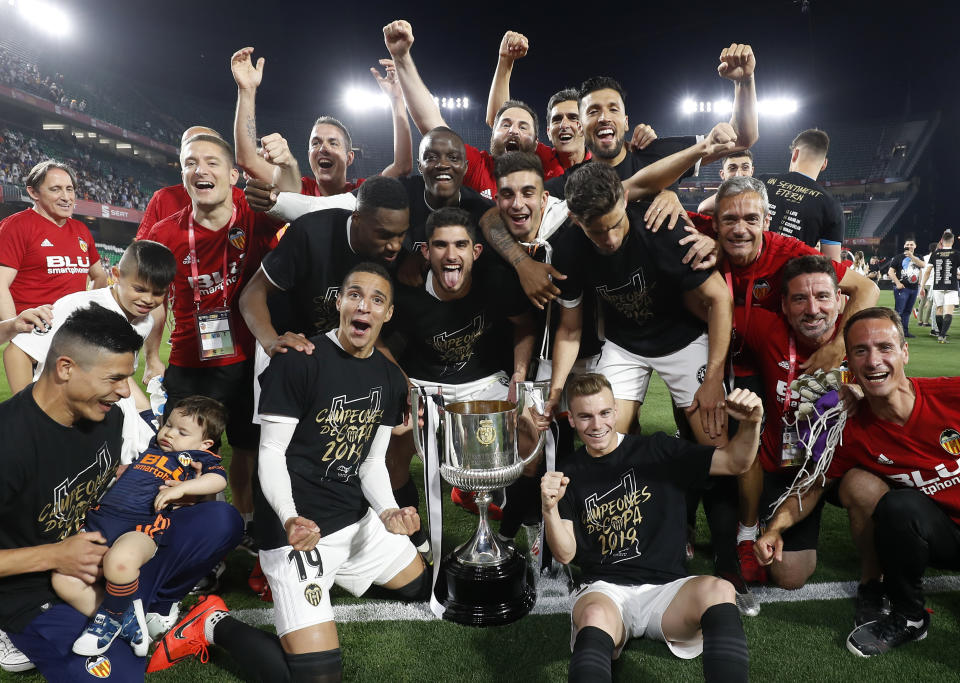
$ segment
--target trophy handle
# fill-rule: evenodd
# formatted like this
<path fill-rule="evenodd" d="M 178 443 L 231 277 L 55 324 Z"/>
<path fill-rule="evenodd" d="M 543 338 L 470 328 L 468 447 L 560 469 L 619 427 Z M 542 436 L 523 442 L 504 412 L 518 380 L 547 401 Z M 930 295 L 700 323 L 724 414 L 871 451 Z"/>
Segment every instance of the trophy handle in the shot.
<path fill-rule="evenodd" d="M 422 461 L 425 461 L 424 451 L 419 424 L 419 407 L 420 403 L 419 396 L 419 387 L 414 386 L 409 389 L 409 393 L 411 405 L 411 418 L 414 444 L 417 452 Z"/>
<path fill-rule="evenodd" d="M 524 467 L 539 455 L 543 450 L 545 442 L 546 430 L 539 431 L 538 441 L 532 452 L 527 457 L 522 460 L 522 467 Z"/>

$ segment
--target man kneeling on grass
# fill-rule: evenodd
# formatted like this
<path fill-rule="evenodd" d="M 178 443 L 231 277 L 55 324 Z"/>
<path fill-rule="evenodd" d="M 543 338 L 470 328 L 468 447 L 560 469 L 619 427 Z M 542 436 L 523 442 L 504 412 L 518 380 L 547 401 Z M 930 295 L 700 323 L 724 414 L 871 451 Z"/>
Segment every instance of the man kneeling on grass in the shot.
<path fill-rule="evenodd" d="M 713 576 L 686 576 L 684 565 L 686 530 L 686 490 L 702 486 L 708 475 L 737 475 L 747 470 L 756 456 L 763 410 L 759 396 L 738 388 L 725 399 L 726 414 L 742 422 L 737 434 L 723 447 L 698 446 L 658 432 L 650 436 L 618 434 L 615 429 L 617 413 L 611 387 L 605 376 L 590 373 L 574 378 L 567 387 L 571 423 L 584 445 L 573 454 L 563 472 L 546 472 L 541 483 L 542 508 L 548 543 L 557 560 L 567 563 L 575 560 L 582 570 L 582 585 L 573 595 L 570 681 L 611 681 L 611 660 L 618 657 L 628 638 L 645 637 L 664 641 L 676 656 L 687 659 L 704 654 L 703 667 L 706 681 L 747 681 L 749 656 L 732 583 Z"/>

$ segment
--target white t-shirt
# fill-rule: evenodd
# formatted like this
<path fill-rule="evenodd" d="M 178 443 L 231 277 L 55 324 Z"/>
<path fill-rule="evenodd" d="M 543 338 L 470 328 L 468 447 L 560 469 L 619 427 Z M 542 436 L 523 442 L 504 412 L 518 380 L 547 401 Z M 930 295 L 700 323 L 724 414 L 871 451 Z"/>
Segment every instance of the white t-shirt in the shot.
<path fill-rule="evenodd" d="M 14 337 L 12 342 L 37 362 L 34 380 L 38 379 L 43 369 L 45 361 L 53 336 L 69 315 L 79 309 L 88 307 L 93 302 L 126 317 L 125 313 L 113 296 L 112 287 L 107 287 L 90 290 L 75 292 L 60 298 L 53 305 L 53 318 L 51 330 L 43 335 L 35 332 L 22 333 Z M 154 323 L 151 314 L 132 319 L 131 324 L 139 336 L 144 339 L 151 333 Z M 135 356 L 135 370 L 138 360 Z"/>

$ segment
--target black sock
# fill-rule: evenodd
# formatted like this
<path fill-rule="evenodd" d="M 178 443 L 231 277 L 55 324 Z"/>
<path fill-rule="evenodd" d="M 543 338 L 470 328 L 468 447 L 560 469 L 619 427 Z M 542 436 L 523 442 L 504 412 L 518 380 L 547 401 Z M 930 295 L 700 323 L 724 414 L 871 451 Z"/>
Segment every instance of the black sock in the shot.
<path fill-rule="evenodd" d="M 952 322 L 952 314 L 947 314 L 942 316 L 942 324 L 939 324 L 938 329 L 940 337 L 946 337 L 949 329 Z"/>
<path fill-rule="evenodd" d="M 424 569 L 421 574 L 400 588 L 390 589 L 373 584 L 363 593 L 362 597 L 367 598 L 389 600 L 395 600 L 403 602 L 417 602 L 424 601 L 429 599 L 432 580 L 432 572 L 428 569 Z"/>
<path fill-rule="evenodd" d="M 342 667 L 341 650 L 339 648 L 332 650 L 301 654 L 285 654 L 287 664 L 290 670 L 292 683 L 339 683 L 342 679 Z"/>
<path fill-rule="evenodd" d="M 601 683 L 612 680 L 612 659 L 615 645 L 611 636 L 600 628 L 588 626 L 579 630 L 575 642 L 569 668 L 568 681 L 572 683 L 586 682 L 593 683 Z"/>
<path fill-rule="evenodd" d="M 108 581 L 106 583 L 106 592 L 100 607 L 115 616 L 122 616 L 130 605 L 136 595 L 139 585 L 139 576 L 132 581 L 126 584 L 118 584 Z"/>
<path fill-rule="evenodd" d="M 260 680 L 272 683 L 286 683 L 291 680 L 290 673 L 279 639 L 275 634 L 260 630 L 229 616 L 219 621 L 213 628 L 214 643 L 226 650 L 241 670 L 249 673 Z"/>
<path fill-rule="evenodd" d="M 941 337 L 945 334 L 944 329 L 944 315 L 937 315 L 935 316 L 938 333 Z"/>
<path fill-rule="evenodd" d="M 393 490 L 394 496 L 399 508 L 402 508 L 410 506 L 419 509 L 419 492 L 411 476 L 400 488 Z M 423 524 L 419 530 L 410 535 L 411 542 L 418 547 L 428 540 L 427 532 Z"/>
<path fill-rule="evenodd" d="M 539 478 L 525 476 L 521 476 L 506 489 L 507 504 L 504 508 L 499 531 L 501 535 L 507 538 L 515 537 L 521 525 L 525 520 L 531 507 L 531 500 L 539 510 L 540 499 L 539 484 Z"/>
<path fill-rule="evenodd" d="M 417 508 L 419 505 L 419 492 L 411 476 L 403 485 L 398 488 L 393 490 L 393 493 L 399 508 L 411 506 Z"/>
<path fill-rule="evenodd" d="M 701 619 L 704 646 L 703 655 L 703 670 L 705 681 L 747 681 L 749 677 L 749 655 L 745 636 L 737 607 L 731 603 L 722 603 L 712 606 L 703 612 Z"/>

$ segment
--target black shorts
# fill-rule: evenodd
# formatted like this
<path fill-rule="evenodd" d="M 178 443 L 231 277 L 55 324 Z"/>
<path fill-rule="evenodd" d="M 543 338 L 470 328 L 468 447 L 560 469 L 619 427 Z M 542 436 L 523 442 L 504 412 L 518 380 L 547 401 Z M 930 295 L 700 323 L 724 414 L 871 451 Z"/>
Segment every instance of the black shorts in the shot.
<path fill-rule="evenodd" d="M 167 392 L 165 414 L 169 414 L 183 398 L 194 395 L 202 395 L 219 401 L 225 405 L 229 413 L 226 430 L 228 441 L 233 448 L 256 450 L 259 445 L 259 426 L 252 423 L 253 411 L 253 359 L 228 365 L 208 367 L 185 367 L 169 365 L 164 376 L 164 386 Z M 213 451 L 220 445 L 215 443 Z"/>
<path fill-rule="evenodd" d="M 818 546 L 820 526 L 823 507 L 829 498 L 833 504 L 839 504 L 836 498 L 836 482 L 832 482 L 808 516 L 782 533 L 784 551 L 816 550 Z M 760 500 L 759 515 L 762 521 L 768 519 L 773 513 L 770 507 L 785 491 L 791 484 L 796 475 L 796 467 L 780 472 L 769 472 L 764 469 L 763 478 L 763 490 Z"/>

